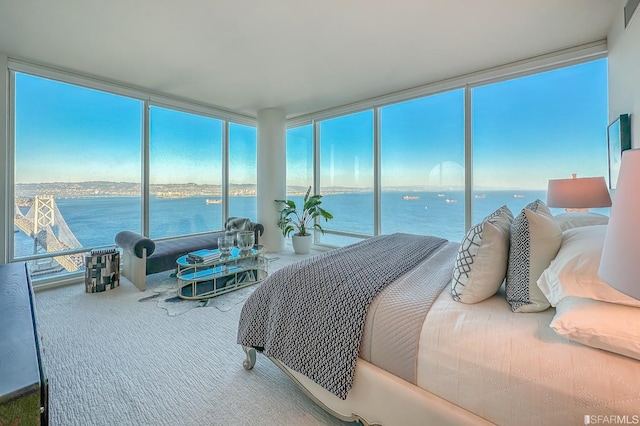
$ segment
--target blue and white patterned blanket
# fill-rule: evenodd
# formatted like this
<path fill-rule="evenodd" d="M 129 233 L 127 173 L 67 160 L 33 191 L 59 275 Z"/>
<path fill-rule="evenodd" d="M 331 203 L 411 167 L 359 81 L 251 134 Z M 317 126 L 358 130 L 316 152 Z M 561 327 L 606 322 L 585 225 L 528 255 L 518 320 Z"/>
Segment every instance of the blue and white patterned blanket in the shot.
<path fill-rule="evenodd" d="M 374 297 L 389 284 L 438 251 L 448 241 L 440 238 L 405 234 L 393 234 L 375 237 L 304 260 L 276 271 L 252 294 L 243 307 L 239 324 L 237 342 L 242 345 L 261 349 L 267 355 L 275 358 L 294 370 L 300 372 L 340 398 L 345 399 L 351 387 L 367 310 Z"/>

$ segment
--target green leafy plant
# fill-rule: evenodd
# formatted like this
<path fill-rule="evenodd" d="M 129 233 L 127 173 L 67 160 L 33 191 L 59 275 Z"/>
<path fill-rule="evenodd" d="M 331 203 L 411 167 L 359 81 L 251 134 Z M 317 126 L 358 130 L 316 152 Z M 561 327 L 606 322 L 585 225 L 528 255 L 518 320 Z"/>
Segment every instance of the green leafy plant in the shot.
<path fill-rule="evenodd" d="M 280 217 L 278 221 L 278 225 L 282 231 L 284 236 L 287 237 L 294 231 L 294 235 L 303 236 L 310 235 L 308 229 L 316 229 L 323 233 L 325 232 L 316 220 L 317 216 L 328 220 L 333 218 L 332 214 L 320 207 L 322 195 L 310 195 L 311 189 L 311 185 L 304 196 L 302 209 L 300 212 L 293 200 L 275 200 L 276 203 L 282 203 L 286 206 L 280 210 Z"/>

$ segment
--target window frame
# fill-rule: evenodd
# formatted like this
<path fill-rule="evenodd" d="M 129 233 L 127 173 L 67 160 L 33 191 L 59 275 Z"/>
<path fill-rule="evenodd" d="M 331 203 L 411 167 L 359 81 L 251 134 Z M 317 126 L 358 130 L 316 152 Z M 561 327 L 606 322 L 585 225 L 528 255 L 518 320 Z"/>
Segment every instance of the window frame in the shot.
<path fill-rule="evenodd" d="M 151 105 L 214 119 L 222 120 L 222 138 L 223 152 L 222 156 L 223 222 L 228 216 L 228 164 L 229 124 L 233 123 L 257 128 L 257 122 L 255 118 L 223 110 L 210 106 L 176 99 L 152 92 L 125 86 L 117 83 L 69 72 L 7 58 L 7 89 L 8 105 L 7 118 L 6 175 L 5 179 L 6 197 L 4 208 L 6 220 L 3 226 L 6 237 L 1 253 L 6 262 L 27 261 L 50 258 L 59 253 L 69 254 L 86 253 L 93 249 L 106 247 L 84 247 L 62 252 L 52 252 L 16 257 L 14 251 L 14 239 L 13 226 L 15 191 L 15 159 L 16 147 L 15 130 L 16 72 L 80 87 L 138 100 L 142 102 L 142 115 L 140 148 L 141 152 L 140 170 L 141 180 L 141 220 L 139 233 L 149 236 L 149 209 L 150 111 Z M 53 287 L 77 282 L 84 275 L 84 271 L 55 275 L 33 279 L 35 288 Z"/>

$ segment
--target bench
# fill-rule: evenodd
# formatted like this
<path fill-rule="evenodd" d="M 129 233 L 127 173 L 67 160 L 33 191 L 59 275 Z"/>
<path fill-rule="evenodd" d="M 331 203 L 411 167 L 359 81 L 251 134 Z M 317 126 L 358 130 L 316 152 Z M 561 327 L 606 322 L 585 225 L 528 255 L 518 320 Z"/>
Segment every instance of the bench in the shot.
<path fill-rule="evenodd" d="M 243 230 L 253 230 L 255 234 L 255 243 L 258 244 L 259 237 L 264 231 L 264 226 L 245 218 L 230 217 L 225 224 L 225 229 L 220 231 L 186 236 L 166 239 L 153 240 L 133 231 L 121 231 L 115 237 L 115 244 L 122 249 L 123 265 L 121 275 L 125 277 L 143 292 L 146 287 L 146 275 L 176 269 L 176 262 L 178 258 L 190 252 L 202 249 L 214 249 L 218 247 L 218 238 L 224 236 L 228 233 Z"/>

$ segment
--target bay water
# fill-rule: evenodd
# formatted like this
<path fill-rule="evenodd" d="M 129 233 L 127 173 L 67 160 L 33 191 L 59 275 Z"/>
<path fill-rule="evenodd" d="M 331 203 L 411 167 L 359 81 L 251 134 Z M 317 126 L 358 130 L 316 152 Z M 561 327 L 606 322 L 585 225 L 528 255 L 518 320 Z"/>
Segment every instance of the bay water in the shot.
<path fill-rule="evenodd" d="M 438 236 L 454 241 L 460 241 L 464 235 L 464 191 L 422 192 L 408 192 L 390 191 L 381 193 L 381 231 L 385 234 L 400 232 Z M 124 229 L 140 232 L 141 214 L 140 197 L 107 197 L 56 198 L 56 204 L 62 217 L 82 247 L 97 248 L 113 246 L 115 234 Z M 206 203 L 207 197 L 194 196 L 174 199 L 150 197 L 150 226 L 152 238 L 160 238 L 222 229 L 222 204 Z M 320 223 L 327 231 L 334 230 L 358 234 L 373 235 L 373 193 L 369 192 L 332 193 L 324 196 L 322 206 L 334 215 L 334 220 Z M 505 190 L 474 193 L 473 204 L 473 223 L 478 222 L 500 206 L 507 205 L 515 216 L 527 204 L 537 199 L 546 200 L 546 190 L 529 190 L 517 191 Z M 230 216 L 244 216 L 256 220 L 256 196 L 230 196 L 229 201 Z M 21 232 L 15 232 L 15 253 L 17 257 L 33 254 L 33 239 Z M 327 234 L 322 239 L 328 244 L 341 245 L 352 241 Z M 594 209 L 593 211 L 608 215 L 609 209 Z M 302 196 L 292 196 L 298 205 L 302 202 Z M 551 209 L 554 214 L 562 213 L 562 209 Z"/>

